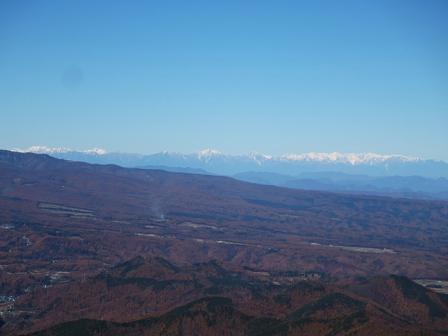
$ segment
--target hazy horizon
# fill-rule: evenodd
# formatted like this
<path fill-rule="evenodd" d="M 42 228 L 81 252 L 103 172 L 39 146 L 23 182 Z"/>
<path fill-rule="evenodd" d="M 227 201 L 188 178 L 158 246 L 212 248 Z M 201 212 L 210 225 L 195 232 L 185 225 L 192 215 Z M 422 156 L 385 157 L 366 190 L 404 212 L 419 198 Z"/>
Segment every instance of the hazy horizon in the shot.
<path fill-rule="evenodd" d="M 106 1 L 79 1 L 75 3 L 48 1 L 19 2 L 7 1 L 0 2 L 0 109 L 2 118 L 0 148 L 23 148 L 39 144 L 54 147 L 85 148 L 100 147 L 112 151 L 146 153 L 162 151 L 189 153 L 204 148 L 215 148 L 225 153 L 240 154 L 254 152 L 276 155 L 287 153 L 324 152 L 399 154 L 448 161 L 448 153 L 448 5 L 447 1 L 321 1 L 244 3 L 237 1 L 214 3 L 202 1 L 138 2 L 130 4 Z"/>
<path fill-rule="evenodd" d="M 290 155 L 324 154 L 357 155 L 362 155 L 369 154 L 381 156 L 401 156 L 413 159 L 432 160 L 448 162 L 448 160 L 440 160 L 429 157 L 422 157 L 405 155 L 401 153 L 381 153 L 369 151 L 365 152 L 342 152 L 338 151 L 318 152 L 307 151 L 303 152 L 287 152 L 276 154 L 265 152 L 259 152 L 255 151 L 231 153 L 222 151 L 216 148 L 204 147 L 199 149 L 187 152 L 174 151 L 170 151 L 162 149 L 150 152 L 148 151 L 139 152 L 135 151 L 125 151 L 111 150 L 107 148 L 96 146 L 89 148 L 76 148 L 57 146 L 54 147 L 42 145 L 32 145 L 32 146 L 20 148 L 16 147 L 4 148 L 4 149 L 13 151 L 39 153 L 45 154 L 71 152 L 89 153 L 94 154 L 101 155 L 114 153 L 121 154 L 150 155 L 164 153 L 188 155 L 199 154 L 208 152 L 208 154 L 219 154 L 232 156 L 261 155 L 275 158 Z"/>

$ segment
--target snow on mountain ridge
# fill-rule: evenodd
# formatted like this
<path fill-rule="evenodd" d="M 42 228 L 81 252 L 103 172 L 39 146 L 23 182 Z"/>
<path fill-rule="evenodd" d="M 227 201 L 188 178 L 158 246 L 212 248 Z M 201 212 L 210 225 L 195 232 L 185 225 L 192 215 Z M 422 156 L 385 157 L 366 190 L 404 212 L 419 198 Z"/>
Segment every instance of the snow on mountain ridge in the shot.
<path fill-rule="evenodd" d="M 209 148 L 201 150 L 197 153 L 197 155 L 200 160 L 205 159 L 209 159 L 212 157 L 216 156 L 220 156 L 223 154 L 219 151 L 214 149 L 210 149 Z"/>
<path fill-rule="evenodd" d="M 106 150 L 99 148 L 93 148 L 91 149 L 90 149 L 83 151 L 85 153 L 97 155 L 104 155 L 108 153 Z"/>
<path fill-rule="evenodd" d="M 69 148 L 63 147 L 51 147 L 36 145 L 30 147 L 25 149 L 14 148 L 13 151 L 25 153 L 48 154 L 76 153 L 76 152 L 94 155 L 104 155 L 109 153 L 105 149 L 99 148 L 93 148 L 85 150 L 74 150 Z"/>
<path fill-rule="evenodd" d="M 382 163 L 394 159 L 399 160 L 405 162 L 413 162 L 421 160 L 416 157 L 410 157 L 398 154 L 394 155 L 385 155 L 374 153 L 347 153 L 333 152 L 329 153 L 315 152 L 309 152 L 311 153 L 295 154 L 289 154 L 281 156 L 280 157 L 281 160 L 290 161 L 309 161 L 326 162 L 345 163 L 349 163 L 353 165 L 361 164 L 365 164 Z"/>
<path fill-rule="evenodd" d="M 166 151 L 158 153 L 168 157 L 171 156 L 180 158 L 186 160 L 188 157 L 197 159 L 206 163 L 216 158 L 228 160 L 242 159 L 253 161 L 258 165 L 262 165 L 266 161 L 296 162 L 343 163 L 353 165 L 386 163 L 393 160 L 404 162 L 413 162 L 420 161 L 423 159 L 398 154 L 390 155 L 386 155 L 368 152 L 366 153 L 316 152 L 312 152 L 296 154 L 287 154 L 278 156 L 274 156 L 256 153 L 250 153 L 247 155 L 227 155 L 217 150 L 208 148 L 192 154 L 173 153 Z M 112 153 L 100 148 L 95 148 L 84 150 L 75 150 L 63 147 L 32 146 L 25 149 L 15 149 L 13 151 L 49 154 L 83 153 L 83 154 L 103 156 Z"/>

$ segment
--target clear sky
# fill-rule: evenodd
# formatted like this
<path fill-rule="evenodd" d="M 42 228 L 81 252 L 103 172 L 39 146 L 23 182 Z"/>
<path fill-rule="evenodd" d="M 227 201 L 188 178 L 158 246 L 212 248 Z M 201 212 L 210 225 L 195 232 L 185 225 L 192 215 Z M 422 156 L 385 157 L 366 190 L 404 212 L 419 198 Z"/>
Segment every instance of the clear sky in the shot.
<path fill-rule="evenodd" d="M 233 154 L 255 151 L 274 155 L 295 152 L 323 151 L 396 153 L 448 160 L 448 1 L 413 0 L 245 1 L 123 1 L 28 1 L 0 0 L 0 148 L 27 147 L 33 145 L 61 146 L 79 149 L 98 147 L 120 151 L 150 153 L 163 150 L 189 152 L 209 147 Z"/>

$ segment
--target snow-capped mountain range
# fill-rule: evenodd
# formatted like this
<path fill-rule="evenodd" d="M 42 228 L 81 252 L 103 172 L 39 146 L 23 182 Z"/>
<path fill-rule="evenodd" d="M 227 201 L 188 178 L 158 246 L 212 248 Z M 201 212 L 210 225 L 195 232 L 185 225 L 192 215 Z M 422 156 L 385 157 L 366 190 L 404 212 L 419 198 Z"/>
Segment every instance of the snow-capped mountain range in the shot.
<path fill-rule="evenodd" d="M 373 153 L 318 153 L 288 154 L 276 156 L 254 153 L 246 155 L 228 155 L 213 149 L 205 149 L 195 153 L 187 154 L 168 152 L 161 152 L 147 155 L 141 154 L 111 152 L 98 148 L 83 150 L 75 150 L 61 147 L 53 148 L 42 146 L 33 146 L 26 149 L 13 149 L 22 152 L 44 153 L 58 158 L 102 164 L 115 164 L 127 167 L 163 167 L 195 169 L 205 171 L 213 174 L 232 175 L 244 172 L 263 172 L 293 175 L 312 172 L 336 172 L 354 174 L 362 174 L 374 176 L 389 176 L 394 175 L 409 176 L 416 175 L 428 177 L 448 177 L 448 162 L 429 160 L 401 155 L 385 155 Z"/>
<path fill-rule="evenodd" d="M 64 147 L 57 147 L 37 146 L 32 146 L 26 149 L 12 149 L 15 151 L 20 152 L 24 152 L 43 154 L 54 155 L 52 154 L 78 153 L 94 154 L 99 155 L 103 155 L 107 154 L 107 151 L 103 149 L 98 148 L 94 148 L 85 150 L 79 150 L 79 151 L 71 149 Z"/>

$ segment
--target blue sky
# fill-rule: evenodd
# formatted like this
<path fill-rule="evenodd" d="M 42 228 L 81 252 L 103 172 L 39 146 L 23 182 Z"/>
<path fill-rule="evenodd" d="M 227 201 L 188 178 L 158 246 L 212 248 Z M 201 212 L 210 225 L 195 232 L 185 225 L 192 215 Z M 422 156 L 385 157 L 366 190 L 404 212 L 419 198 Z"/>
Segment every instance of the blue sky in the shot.
<path fill-rule="evenodd" d="M 208 147 L 235 154 L 255 151 L 274 155 L 293 152 L 323 151 L 396 153 L 448 160 L 448 2 L 427 0 L 323 1 L 3 1 L 0 5 L 0 148 L 8 148 L 41 145 L 77 148 L 103 147 L 109 150 L 149 153 L 163 150 L 189 152 Z"/>

